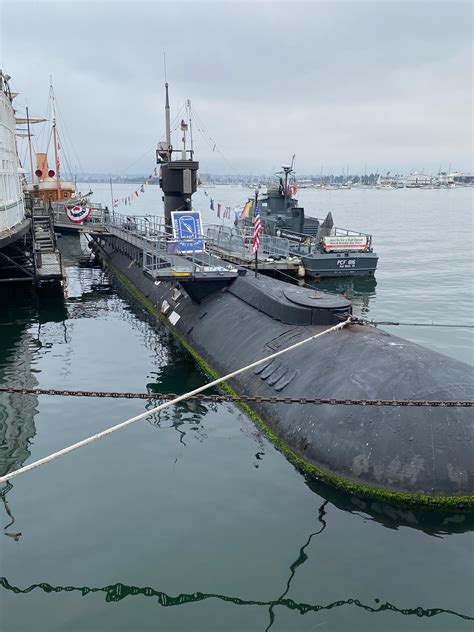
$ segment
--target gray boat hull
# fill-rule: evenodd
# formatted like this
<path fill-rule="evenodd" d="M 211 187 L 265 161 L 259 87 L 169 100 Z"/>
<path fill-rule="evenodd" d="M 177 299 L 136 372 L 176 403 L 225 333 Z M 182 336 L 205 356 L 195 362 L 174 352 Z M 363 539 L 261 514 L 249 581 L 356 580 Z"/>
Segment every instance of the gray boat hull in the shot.
<path fill-rule="evenodd" d="M 352 276 L 374 276 L 378 260 L 377 254 L 371 252 L 324 253 L 314 252 L 310 254 L 301 256 L 306 276 L 322 278 Z"/>
<path fill-rule="evenodd" d="M 347 490 L 409 502 L 447 507 L 463 507 L 472 502 L 474 491 L 474 462 L 472 458 L 474 435 L 472 410 L 465 408 L 385 407 L 268 403 L 253 403 L 251 407 L 258 421 L 284 453 L 303 470 Z M 330 334 L 290 352 L 262 371 L 244 373 L 229 383 L 236 392 L 253 396 L 324 397 L 366 399 L 473 399 L 474 379 L 471 367 L 370 326 L 355 325 L 340 332 Z M 177 301 L 173 299 L 174 284 L 166 282 L 156 284 L 144 274 L 139 265 L 106 245 L 101 255 L 112 271 L 151 312 L 163 319 L 202 362 L 219 374 L 227 373 L 328 327 L 311 325 L 291 325 L 274 319 L 240 297 L 246 295 L 231 289 L 210 296 L 200 303 L 193 302 L 182 289 Z M 244 277 L 234 281 L 244 288 L 248 280 Z M 166 303 L 170 305 L 165 314 L 161 312 Z"/>

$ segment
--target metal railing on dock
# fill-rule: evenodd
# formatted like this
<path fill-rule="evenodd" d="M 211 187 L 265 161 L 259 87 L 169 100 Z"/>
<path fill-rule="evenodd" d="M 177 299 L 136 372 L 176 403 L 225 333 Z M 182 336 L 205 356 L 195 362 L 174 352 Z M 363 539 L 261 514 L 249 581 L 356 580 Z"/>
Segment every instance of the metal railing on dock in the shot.
<path fill-rule="evenodd" d="M 255 258 L 252 251 L 253 228 L 249 227 L 243 229 L 213 224 L 205 226 L 207 242 L 212 252 L 221 257 L 247 267 L 255 267 Z M 261 235 L 258 260 L 258 269 L 297 269 L 301 262 L 298 256 L 292 253 L 290 249 L 290 241 L 285 238 L 266 235 Z"/>
<path fill-rule="evenodd" d="M 64 206 L 55 204 L 51 209 L 46 209 L 45 212 L 52 215 L 54 225 L 57 230 L 64 230 L 82 233 L 93 233 L 106 232 L 106 225 L 109 221 L 110 211 L 99 204 L 89 203 L 86 207 L 91 209 L 87 218 L 79 223 L 72 223 L 65 211 Z"/>
<path fill-rule="evenodd" d="M 110 217 L 106 225 L 108 234 L 118 238 L 137 248 L 142 254 L 142 266 L 144 271 L 157 280 L 164 280 L 177 277 L 191 277 L 195 279 L 218 278 L 232 276 L 237 276 L 237 270 L 235 266 L 215 256 L 209 239 L 204 235 L 198 235 L 194 237 L 178 239 L 165 230 L 164 218 L 153 216 L 125 216 L 116 214 Z"/>
<path fill-rule="evenodd" d="M 65 229 L 94 235 L 107 234 L 117 237 L 143 251 L 143 269 L 153 274 L 168 267 L 171 260 L 177 268 L 179 261 L 187 260 L 185 268 L 191 268 L 195 272 L 199 266 L 214 267 L 226 267 L 225 262 L 250 268 L 255 268 L 255 258 L 252 252 L 253 229 L 249 227 L 243 229 L 214 224 L 205 225 L 203 231 L 196 239 L 177 239 L 167 231 L 163 217 L 152 215 L 135 216 L 112 213 L 107 208 L 93 207 L 86 220 L 76 224 L 70 221 L 63 207 L 52 208 L 54 225 L 58 230 Z M 257 267 L 261 270 L 297 270 L 301 263 L 298 254 L 291 251 L 291 244 L 288 239 L 275 236 L 261 235 Z M 182 247 L 186 242 L 187 248 Z"/>

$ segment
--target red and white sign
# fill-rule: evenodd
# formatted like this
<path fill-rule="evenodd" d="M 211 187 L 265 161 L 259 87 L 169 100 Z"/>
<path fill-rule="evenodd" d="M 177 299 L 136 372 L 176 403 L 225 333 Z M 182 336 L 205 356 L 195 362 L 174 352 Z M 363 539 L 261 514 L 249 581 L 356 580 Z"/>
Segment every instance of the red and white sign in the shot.
<path fill-rule="evenodd" d="M 92 209 L 88 207 L 75 206 L 70 208 L 65 205 L 64 208 L 66 214 L 69 220 L 74 223 L 80 223 L 84 221 L 89 215 Z"/>
<path fill-rule="evenodd" d="M 323 247 L 327 252 L 338 251 L 363 251 L 368 249 L 368 237 L 363 235 L 359 236 L 341 236 L 323 237 Z"/>

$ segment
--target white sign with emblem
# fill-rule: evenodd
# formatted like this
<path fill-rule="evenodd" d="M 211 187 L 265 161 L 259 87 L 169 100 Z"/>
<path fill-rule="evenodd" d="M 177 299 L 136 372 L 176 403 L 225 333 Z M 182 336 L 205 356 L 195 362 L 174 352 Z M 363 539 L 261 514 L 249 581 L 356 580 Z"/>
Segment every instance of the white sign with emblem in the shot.
<path fill-rule="evenodd" d="M 352 250 L 363 251 L 368 249 L 368 237 L 364 234 L 359 236 L 339 236 L 323 237 L 323 247 L 327 252 L 336 251 L 345 251 Z"/>

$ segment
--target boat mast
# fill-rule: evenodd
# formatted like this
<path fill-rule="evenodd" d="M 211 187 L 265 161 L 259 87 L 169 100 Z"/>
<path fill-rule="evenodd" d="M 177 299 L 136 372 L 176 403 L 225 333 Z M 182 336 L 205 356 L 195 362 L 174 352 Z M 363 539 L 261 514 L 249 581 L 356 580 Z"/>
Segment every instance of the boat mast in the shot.
<path fill-rule="evenodd" d="M 27 105 L 26 109 L 27 129 L 28 137 L 29 153 L 30 161 L 31 181 L 34 186 L 35 183 L 35 177 L 33 163 L 33 159 L 32 144 L 30 128 L 29 109 Z"/>
<path fill-rule="evenodd" d="M 181 126 L 180 126 L 183 133 L 182 141 L 183 143 L 182 156 L 182 160 L 185 161 L 186 159 L 186 152 L 187 154 L 186 145 L 186 133 L 188 129 L 188 125 L 183 119 L 181 122 Z"/>
<path fill-rule="evenodd" d="M 187 102 L 188 112 L 189 127 L 190 137 L 190 153 L 191 161 L 193 158 L 194 151 L 193 146 L 193 142 L 192 121 L 192 115 L 191 102 L 188 98 Z"/>
<path fill-rule="evenodd" d="M 53 116 L 53 130 L 54 148 L 55 160 L 56 182 L 57 200 L 61 199 L 60 198 L 60 193 L 61 189 L 59 168 L 60 166 L 58 152 L 57 130 L 56 127 L 56 117 L 55 100 L 52 83 L 52 77 L 50 77 L 50 97 L 52 102 Z"/>
<path fill-rule="evenodd" d="M 57 136 L 56 123 L 54 118 L 53 120 L 53 124 L 54 144 L 55 159 L 56 173 L 56 182 L 57 200 L 61 199 L 60 198 L 60 191 L 61 189 L 59 175 L 59 164 L 58 149 Z"/>
<path fill-rule="evenodd" d="M 165 92 L 166 96 L 165 105 L 165 114 L 166 136 L 166 142 L 169 149 L 171 146 L 171 137 L 170 114 L 169 96 L 168 89 L 168 84 L 166 81 L 165 86 Z M 171 158 L 171 155 L 168 157 Z"/>
<path fill-rule="evenodd" d="M 283 165 L 282 168 L 284 172 L 285 176 L 284 183 L 284 212 L 286 212 L 287 208 L 288 186 L 288 176 L 291 171 L 292 173 L 292 167 L 287 165 Z"/>
<path fill-rule="evenodd" d="M 166 54 L 164 50 L 163 55 L 164 72 L 165 84 L 165 92 L 166 96 L 165 103 L 165 121 L 166 137 L 166 141 L 168 148 L 168 160 L 171 160 L 171 134 L 170 115 L 170 111 L 169 98 L 167 77 L 166 58 Z"/>

